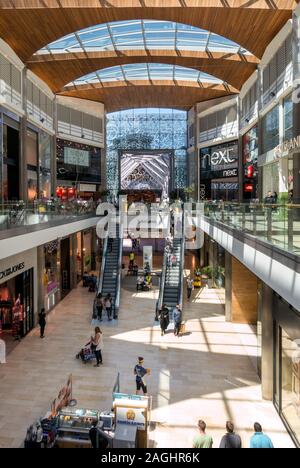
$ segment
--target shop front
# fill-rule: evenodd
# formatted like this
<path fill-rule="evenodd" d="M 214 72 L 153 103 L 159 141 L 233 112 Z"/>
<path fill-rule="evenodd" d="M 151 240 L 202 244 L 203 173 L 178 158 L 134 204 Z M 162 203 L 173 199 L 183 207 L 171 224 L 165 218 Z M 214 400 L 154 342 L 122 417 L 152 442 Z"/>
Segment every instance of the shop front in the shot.
<path fill-rule="evenodd" d="M 243 154 L 243 200 L 253 200 L 258 199 L 258 157 L 259 153 L 258 142 L 258 126 L 256 125 L 246 133 L 242 136 Z"/>
<path fill-rule="evenodd" d="M 6 113 L 2 113 L 0 107 L 0 197 L 4 202 L 20 200 L 20 122 L 20 117 L 6 111 Z"/>
<path fill-rule="evenodd" d="M 205 199 L 221 200 L 226 201 L 238 200 L 239 185 L 238 176 L 239 178 L 238 159 L 238 141 L 234 141 L 214 146 L 200 149 L 200 178 L 203 189 L 205 188 Z"/>
<path fill-rule="evenodd" d="M 101 148 L 61 139 L 57 139 L 57 195 L 66 200 L 73 196 L 81 197 L 85 199 L 96 198 L 96 195 L 99 190 L 101 182 Z"/>
<path fill-rule="evenodd" d="M 60 270 L 59 266 L 60 262 L 60 244 L 59 240 L 55 240 L 38 248 L 39 266 L 39 278 L 40 284 L 39 289 L 40 293 L 39 304 L 39 309 L 44 308 L 47 313 L 60 302 L 61 295 L 60 280 Z"/>
<path fill-rule="evenodd" d="M 293 201 L 294 179 L 294 167 L 293 154 L 295 149 L 300 147 L 300 137 L 285 142 L 266 154 L 260 156 L 258 164 L 262 172 L 262 199 L 270 192 L 278 195 L 278 202 L 281 203 L 289 202 Z"/>
<path fill-rule="evenodd" d="M 274 313 L 275 352 L 274 367 L 275 371 L 274 394 L 274 403 L 287 428 L 298 448 L 300 447 L 300 312 L 295 310 L 278 296 L 274 294 L 274 303 L 273 307 Z"/>
<path fill-rule="evenodd" d="M 36 299 L 34 294 L 36 281 L 37 261 L 37 257 L 36 248 L 23 254 L 0 261 L 0 332 L 1 338 L 7 342 L 11 342 L 15 339 L 19 339 L 24 337 L 34 328 L 36 321 Z"/>

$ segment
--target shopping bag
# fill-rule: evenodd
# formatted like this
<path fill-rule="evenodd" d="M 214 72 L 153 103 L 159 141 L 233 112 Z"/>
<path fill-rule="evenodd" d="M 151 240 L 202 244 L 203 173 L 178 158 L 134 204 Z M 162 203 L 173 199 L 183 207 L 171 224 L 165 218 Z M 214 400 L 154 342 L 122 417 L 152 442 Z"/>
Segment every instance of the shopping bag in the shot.
<path fill-rule="evenodd" d="M 182 334 L 182 335 L 186 333 L 186 323 L 182 323 L 180 327 L 180 334 Z"/>

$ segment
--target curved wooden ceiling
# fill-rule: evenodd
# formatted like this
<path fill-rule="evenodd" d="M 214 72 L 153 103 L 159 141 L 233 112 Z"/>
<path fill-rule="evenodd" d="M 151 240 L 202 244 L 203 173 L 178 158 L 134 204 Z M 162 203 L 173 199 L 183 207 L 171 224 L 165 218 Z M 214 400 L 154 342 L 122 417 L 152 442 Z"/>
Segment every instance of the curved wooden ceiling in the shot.
<path fill-rule="evenodd" d="M 94 25 L 108 22 L 137 19 L 163 20 L 183 23 L 205 29 L 225 37 L 239 44 L 260 59 L 268 44 L 291 17 L 297 2 L 293 0 L 255 0 L 248 2 L 244 0 L 45 0 L 0 0 L 0 37 L 9 44 L 30 69 L 44 80 L 55 92 L 104 102 L 109 110 L 158 104 L 178 108 L 188 108 L 200 101 L 229 94 L 239 89 L 255 69 L 257 60 L 253 57 L 247 55 L 247 62 L 238 55 L 208 54 L 201 52 L 181 52 L 169 50 L 149 51 L 95 52 L 87 54 L 63 54 L 63 57 L 33 56 L 36 51 L 69 33 Z M 143 85 L 129 86 L 125 83 L 101 88 L 79 89 L 66 92 L 62 90 L 64 85 L 79 77 L 99 69 L 117 65 L 142 62 L 155 62 L 171 64 L 194 68 L 218 77 L 231 85 L 229 89 L 218 89 L 200 88 L 179 84 Z"/>
<path fill-rule="evenodd" d="M 105 86 L 97 85 L 90 87 L 81 86 L 66 92 L 61 93 L 62 95 L 103 102 L 108 112 L 112 112 L 123 109 L 145 107 L 159 107 L 189 110 L 195 103 L 220 97 L 227 96 L 233 93 L 230 88 L 226 88 L 221 85 L 204 85 L 201 87 L 191 82 L 155 81 L 157 82 L 138 81 L 127 83 L 124 87 L 124 83 L 117 82 L 105 83 Z"/>
<path fill-rule="evenodd" d="M 28 67 L 48 84 L 55 92 L 60 92 L 65 85 L 80 77 L 105 68 L 132 63 L 161 63 L 181 66 L 196 69 L 214 76 L 232 85 L 238 91 L 244 83 L 255 70 L 259 60 L 253 56 L 249 55 L 242 56 L 238 54 L 198 52 L 194 51 L 156 50 L 129 50 L 118 53 L 114 51 L 96 52 L 70 54 L 44 55 L 40 56 L 38 55 L 28 62 Z"/>

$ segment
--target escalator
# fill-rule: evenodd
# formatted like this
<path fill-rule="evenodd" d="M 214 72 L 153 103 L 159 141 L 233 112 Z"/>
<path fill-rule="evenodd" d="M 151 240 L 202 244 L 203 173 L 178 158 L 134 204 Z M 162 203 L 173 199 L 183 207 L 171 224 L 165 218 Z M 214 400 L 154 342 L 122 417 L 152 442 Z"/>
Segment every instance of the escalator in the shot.
<path fill-rule="evenodd" d="M 101 293 L 104 297 L 110 293 L 112 297 L 113 311 L 114 318 L 117 319 L 120 305 L 121 279 L 123 246 L 123 236 L 119 236 L 122 231 L 120 224 L 116 224 L 116 238 L 106 238 L 104 245 L 103 257 L 101 267 L 98 293 Z"/>
<path fill-rule="evenodd" d="M 176 256 L 176 264 L 172 265 L 169 261 L 169 254 L 165 249 L 164 257 L 161 281 L 160 284 L 160 290 L 159 299 L 157 305 L 157 315 L 159 310 L 161 310 L 163 303 L 168 307 L 170 311 L 178 304 L 182 307 L 183 305 L 184 272 L 185 246 L 185 239 L 183 234 L 181 239 L 173 238 L 173 250 L 172 255 Z M 182 222 L 182 231 L 184 234 L 184 227 Z M 182 213 L 182 219 L 184 222 L 184 216 Z"/>

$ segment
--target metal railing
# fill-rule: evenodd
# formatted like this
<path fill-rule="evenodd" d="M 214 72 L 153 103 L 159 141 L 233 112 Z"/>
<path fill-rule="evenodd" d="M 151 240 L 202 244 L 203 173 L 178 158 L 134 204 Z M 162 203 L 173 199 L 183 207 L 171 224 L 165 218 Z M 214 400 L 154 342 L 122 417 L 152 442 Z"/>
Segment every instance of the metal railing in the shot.
<path fill-rule="evenodd" d="M 31 226 L 57 220 L 71 219 L 77 217 L 96 214 L 96 204 L 92 201 L 76 200 L 63 202 L 59 200 L 36 200 L 32 202 L 25 202 L 21 201 L 0 203 L 0 230 L 6 230 L 22 226 Z"/>
<path fill-rule="evenodd" d="M 119 261 L 118 265 L 117 282 L 116 284 L 117 290 L 114 307 L 114 318 L 118 320 L 119 308 L 120 310 L 121 289 L 122 272 L 123 252 L 123 229 L 122 218 L 120 215 L 119 236 Z"/>
<path fill-rule="evenodd" d="M 185 254 L 185 217 L 184 210 L 183 208 L 182 215 L 182 235 L 181 254 L 181 258 L 180 265 L 181 269 L 180 284 L 180 291 L 178 304 L 179 304 L 182 310 L 183 310 L 184 294 L 184 274 Z"/>
<path fill-rule="evenodd" d="M 300 256 L 300 205 L 284 204 L 239 203 L 213 202 L 208 202 L 204 204 L 204 213 L 205 217 L 219 222 L 239 231 L 252 235 L 277 247 Z"/>
<path fill-rule="evenodd" d="M 156 307 L 156 311 L 155 320 L 158 321 L 158 316 L 159 312 L 162 308 L 163 303 L 164 291 L 165 287 L 166 275 L 167 266 L 168 258 L 167 250 L 165 247 L 164 253 L 162 269 L 161 277 L 160 282 L 160 287 L 159 296 Z"/>

